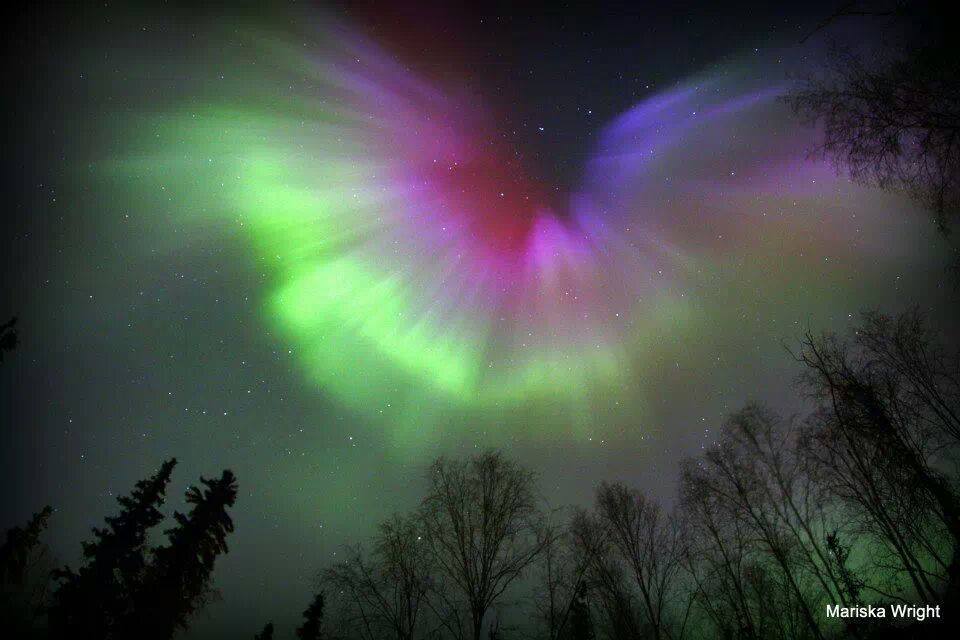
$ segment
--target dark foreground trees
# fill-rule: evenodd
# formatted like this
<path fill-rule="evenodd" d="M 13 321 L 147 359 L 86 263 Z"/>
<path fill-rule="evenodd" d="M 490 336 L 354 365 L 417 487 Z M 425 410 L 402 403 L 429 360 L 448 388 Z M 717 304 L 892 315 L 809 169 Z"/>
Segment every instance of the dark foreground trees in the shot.
<path fill-rule="evenodd" d="M 117 625 L 134 612 L 131 594 L 140 590 L 147 563 L 145 551 L 147 533 L 164 519 L 159 509 L 163 505 L 166 488 L 177 460 L 172 459 L 165 462 L 154 476 L 138 482 L 131 495 L 117 498 L 122 511 L 116 516 L 106 518 L 107 528 L 93 528 L 94 541 L 83 543 L 84 565 L 76 572 L 68 566 L 53 572 L 58 584 L 49 613 L 51 629 L 56 633 L 70 634 L 80 638 L 104 638 L 112 636 Z"/>
<path fill-rule="evenodd" d="M 274 627 L 272 623 L 267 623 L 259 634 L 255 635 L 254 640 L 273 640 L 274 634 Z"/>
<path fill-rule="evenodd" d="M 170 639 L 178 629 L 186 629 L 191 615 L 205 604 L 211 592 L 211 577 L 217 555 L 227 552 L 226 537 L 234 528 L 226 509 L 234 504 L 237 488 L 233 474 L 227 469 L 219 479 L 200 479 L 204 488 L 191 487 L 185 495 L 191 510 L 188 514 L 175 513 L 176 526 L 166 531 L 168 544 L 148 549 L 147 540 L 149 531 L 164 520 L 160 508 L 176 459 L 165 461 L 154 477 L 138 482 L 132 494 L 118 498 L 121 508 L 119 515 L 106 518 L 107 527 L 94 529 L 94 540 L 83 544 L 83 565 L 76 571 L 67 566 L 52 573 L 57 585 L 46 612 L 50 636 L 90 639 L 129 638 Z"/>
<path fill-rule="evenodd" d="M 488 612 L 537 557 L 545 544 L 540 532 L 540 516 L 535 497 L 533 475 L 519 464 L 497 452 L 490 451 L 465 460 L 439 459 L 431 466 L 428 477 L 429 487 L 418 514 L 428 555 L 434 570 L 436 588 L 431 590 L 433 609 L 439 616 L 440 623 L 455 636 L 479 640 Z"/>
<path fill-rule="evenodd" d="M 31 563 L 37 550 L 41 548 L 40 535 L 46 528 L 52 512 L 52 507 L 46 506 L 39 512 L 33 515 L 25 527 L 14 527 L 7 531 L 5 538 L 0 548 L 0 584 L 7 585 L 21 584 L 27 579 Z"/>
<path fill-rule="evenodd" d="M 534 562 L 545 545 L 531 472 L 497 452 L 489 451 L 467 459 L 439 458 L 428 471 L 428 490 L 418 510 L 409 515 L 393 517 L 382 524 L 369 555 L 359 545 L 346 549 L 346 559 L 322 571 L 321 583 L 337 604 L 338 628 L 351 631 L 355 637 L 410 639 L 442 634 L 459 639 L 479 640 L 488 626 L 493 634 L 497 623 L 489 619 L 489 612 Z"/>
<path fill-rule="evenodd" d="M 381 525 L 368 556 L 359 545 L 345 549 L 345 559 L 325 570 L 320 578 L 323 588 L 333 595 L 338 608 L 338 625 L 343 629 L 350 629 L 359 637 L 371 640 L 377 638 L 393 638 L 409 640 L 423 635 L 427 608 L 427 596 L 430 589 L 430 562 L 422 535 L 423 531 L 413 517 L 395 516 Z M 319 632 L 320 624 L 310 618 L 317 607 L 322 616 L 324 600 L 321 595 L 306 613 L 311 615 L 302 628 L 306 638 Z"/>
<path fill-rule="evenodd" d="M 729 637 L 788 638 L 864 637 L 877 632 L 864 623 L 826 619 L 825 605 L 857 606 L 866 603 L 929 602 L 956 605 L 956 569 L 958 559 L 955 461 L 960 382 L 957 354 L 946 348 L 916 310 L 894 318 L 870 312 L 848 337 L 807 334 L 796 354 L 805 371 L 800 385 L 815 407 L 806 419 L 785 419 L 762 407 L 749 407 L 730 418 L 717 445 L 686 465 L 682 478 L 679 516 L 685 524 L 687 569 L 702 619 L 712 634 Z"/>
<path fill-rule="evenodd" d="M 915 311 L 893 318 L 870 312 L 849 336 L 806 335 L 795 355 L 805 372 L 799 387 L 812 406 L 808 416 L 785 417 L 766 407 L 750 405 L 730 416 L 713 446 L 682 466 L 678 499 L 669 510 L 636 489 L 617 483 L 601 483 L 591 508 L 577 510 L 562 520 L 545 516 L 535 504 L 532 476 L 516 463 L 493 451 L 467 460 L 438 459 L 429 469 L 427 494 L 419 509 L 384 523 L 369 553 L 358 547 L 349 548 L 346 559 L 322 572 L 321 581 L 338 605 L 331 611 L 330 638 L 400 638 L 527 637 L 561 640 L 600 638 L 612 640 L 727 638 L 745 640 L 787 640 L 889 637 L 890 632 L 939 634 L 945 621 L 927 621 L 918 631 L 903 621 L 872 622 L 827 617 L 827 605 L 850 607 L 904 603 L 941 604 L 944 612 L 957 605 L 958 523 L 955 464 L 960 430 L 960 362 Z"/>
<path fill-rule="evenodd" d="M 16 328 L 17 318 L 13 317 L 8 321 L 0 325 L 0 363 L 2 363 L 6 353 L 14 350 L 19 342 Z"/>
<path fill-rule="evenodd" d="M 681 467 L 677 500 L 668 508 L 624 483 L 600 483 L 590 508 L 547 514 L 538 502 L 534 474 L 495 450 L 460 459 L 439 458 L 427 470 L 425 495 L 415 510 L 386 519 L 368 545 L 355 545 L 320 574 L 320 590 L 308 607 L 295 636 L 307 640 L 542 638 L 546 640 L 693 640 L 711 638 L 746 640 L 829 640 L 833 638 L 934 637 L 950 619 L 920 623 L 828 618 L 827 605 L 940 604 L 945 617 L 957 607 L 960 540 L 956 464 L 960 434 L 960 361 L 915 310 L 894 318 L 870 312 L 848 336 L 806 334 L 795 355 L 804 372 L 799 388 L 811 402 L 809 415 L 788 417 L 753 404 L 729 416 L 716 442 Z M 188 513 L 178 513 L 160 546 L 151 546 L 148 534 L 163 520 L 160 510 L 175 463 L 172 459 L 119 500 L 121 510 L 85 544 L 82 566 L 56 570 L 57 588 L 48 599 L 44 590 L 23 589 L 48 561 L 40 538 L 52 511 L 46 509 L 8 534 L 0 549 L 5 630 L 49 637 L 170 639 L 180 632 L 212 595 L 212 572 L 234 526 L 228 512 L 236 500 L 237 481 L 229 470 L 187 491 Z M 268 624 L 257 637 L 284 634 Z M 49 629 L 36 624 L 37 615 L 49 617 Z"/>
<path fill-rule="evenodd" d="M 233 522 L 226 509 L 233 506 L 237 495 L 236 479 L 231 471 L 225 469 L 219 479 L 201 479 L 202 489 L 195 486 L 188 489 L 186 499 L 191 508 L 188 514 L 175 513 L 176 526 L 166 531 L 170 542 L 153 550 L 151 564 L 145 571 L 141 587 L 133 595 L 133 614 L 120 622 L 120 637 L 137 637 L 146 639 L 163 640 L 172 637 L 177 630 L 186 628 L 191 616 L 208 602 L 212 592 L 211 580 L 216 558 L 227 550 L 226 536 L 233 531 Z"/>
<path fill-rule="evenodd" d="M 857 180 L 906 193 L 933 212 L 940 230 L 948 232 L 960 209 L 960 58 L 954 38 L 949 2 L 898 2 L 895 7 L 871 7 L 869 3 L 847 3 L 835 17 L 856 16 L 877 21 L 882 18 L 898 35 L 887 34 L 880 50 L 865 54 L 836 46 L 827 66 L 818 73 L 809 76 L 788 100 L 801 117 L 820 126 L 824 135 L 819 149 Z"/>
<path fill-rule="evenodd" d="M 31 517 L 24 527 L 17 526 L 8 530 L 0 547 L 0 615 L 7 633 L 11 633 L 18 637 L 30 637 L 43 616 L 47 599 L 49 566 L 51 559 L 47 547 L 41 540 L 41 535 L 47 527 L 52 511 L 49 505 Z"/>
<path fill-rule="evenodd" d="M 303 614 L 304 622 L 295 630 L 296 637 L 300 640 L 321 640 L 326 637 L 323 628 L 325 604 L 325 596 L 323 592 L 316 594 L 308 607 Z"/>
<path fill-rule="evenodd" d="M 575 552 L 585 567 L 584 577 L 575 587 L 573 609 L 581 619 L 587 617 L 582 609 L 589 597 L 593 598 L 598 610 L 587 618 L 607 634 L 619 637 L 649 637 L 658 640 L 683 635 L 690 607 L 674 606 L 683 601 L 689 604 L 688 594 L 680 588 L 680 524 L 656 502 L 622 484 L 602 483 L 597 491 L 593 511 L 580 511 L 574 517 L 572 527 Z"/>
<path fill-rule="evenodd" d="M 869 313 L 850 341 L 831 336 L 807 336 L 797 357 L 806 365 L 805 388 L 821 404 L 805 434 L 804 451 L 842 505 L 860 521 L 862 532 L 878 542 L 889 567 L 908 580 L 920 598 L 934 599 L 945 587 L 954 599 L 960 591 L 960 503 L 953 480 L 948 475 L 958 443 L 960 380 L 956 355 L 945 351 L 915 310 L 896 319 Z"/>

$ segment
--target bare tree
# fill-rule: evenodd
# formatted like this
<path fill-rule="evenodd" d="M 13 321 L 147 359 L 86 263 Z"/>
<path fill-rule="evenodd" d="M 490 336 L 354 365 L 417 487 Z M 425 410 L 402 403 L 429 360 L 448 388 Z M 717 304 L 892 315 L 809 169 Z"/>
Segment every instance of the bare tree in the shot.
<path fill-rule="evenodd" d="M 408 640 L 427 635 L 425 628 L 425 598 L 430 582 L 430 567 L 421 530 L 414 518 L 395 516 L 381 524 L 371 558 L 367 559 L 359 545 L 346 550 L 346 559 L 324 570 L 321 576 L 321 583 L 339 607 L 337 611 L 341 632 L 354 633 L 367 640 L 381 640 L 385 638 Z"/>
<path fill-rule="evenodd" d="M 684 546 L 683 562 L 694 588 L 695 601 L 703 615 L 708 619 L 716 637 L 754 639 L 780 636 L 769 632 L 773 622 L 765 609 L 756 606 L 748 575 L 755 553 L 751 538 L 740 520 L 727 517 L 718 497 L 699 470 L 701 462 L 692 460 L 685 463 L 681 475 L 681 509 L 686 521 L 687 540 Z"/>
<path fill-rule="evenodd" d="M 585 583 L 594 600 L 598 615 L 598 625 L 604 636 L 621 640 L 634 640 L 642 637 L 641 623 L 625 569 L 612 552 L 609 533 L 600 518 L 593 512 L 578 510 L 571 521 L 571 533 L 579 555 L 588 562 Z"/>
<path fill-rule="evenodd" d="M 866 588 L 888 598 L 902 598 L 901 589 L 896 582 L 897 576 L 906 576 L 917 596 L 933 600 L 942 574 L 936 575 L 926 568 L 931 563 L 943 572 L 947 570 L 950 558 L 937 543 L 943 530 L 932 529 L 928 500 L 917 501 L 917 491 L 906 484 L 907 478 L 902 469 L 889 463 L 887 450 L 882 444 L 860 435 L 840 422 L 828 411 L 823 411 L 811 417 L 801 445 L 801 451 L 822 480 L 830 495 L 837 498 L 838 505 L 852 526 L 852 535 L 868 543 L 868 549 L 874 560 L 873 564 L 883 582 L 876 582 L 873 575 L 867 575 Z"/>
<path fill-rule="evenodd" d="M 421 505 L 420 514 L 426 544 L 440 580 L 430 594 L 431 605 L 445 628 L 457 638 L 468 637 L 479 640 L 488 611 L 535 560 L 545 546 L 539 525 L 540 515 L 534 497 L 534 475 L 498 452 L 489 451 L 467 459 L 438 458 L 431 466 L 428 477 L 429 490 Z"/>
<path fill-rule="evenodd" d="M 830 583 L 824 580 L 821 564 L 811 560 L 811 541 L 810 524 L 796 516 L 803 511 L 789 507 L 790 501 L 801 496 L 795 494 L 788 468 L 779 457 L 784 451 L 773 438 L 778 420 L 760 407 L 751 406 L 732 416 L 725 425 L 723 436 L 717 447 L 707 451 L 698 465 L 687 467 L 684 480 L 690 488 L 696 487 L 695 494 L 708 494 L 713 508 L 709 518 L 734 524 L 735 530 L 743 531 L 753 543 L 745 563 L 746 573 L 742 574 L 728 569 L 727 574 L 736 577 L 734 584 L 745 593 L 752 589 L 766 594 L 757 602 L 761 607 L 773 601 L 772 594 L 780 592 L 780 610 L 772 618 L 782 624 L 786 613 L 793 614 L 803 630 L 802 635 L 791 629 L 790 635 L 823 638 L 817 613 L 821 595 L 831 596 Z"/>
<path fill-rule="evenodd" d="M 639 601 L 644 626 L 656 640 L 667 637 L 682 637 L 689 609 L 682 606 L 676 620 L 669 619 L 674 612 L 668 610 L 671 604 L 684 602 L 678 591 L 678 578 L 680 570 L 679 543 L 679 531 L 674 520 L 665 514 L 659 504 L 638 492 L 618 483 L 604 483 L 598 489 L 596 499 L 596 514 L 603 526 L 612 552 L 630 577 Z"/>
<path fill-rule="evenodd" d="M 937 3 L 905 2 L 890 10 L 863 8 L 849 2 L 820 27 L 842 16 L 893 16 L 898 27 L 909 27 L 911 23 L 922 23 L 921 38 L 901 38 L 901 44 L 885 43 L 881 50 L 866 56 L 835 46 L 830 62 L 821 74 L 808 77 L 787 99 L 795 111 L 807 121 L 821 125 L 824 138 L 819 150 L 851 174 L 855 180 L 906 193 L 931 210 L 940 229 L 946 233 L 960 208 L 960 60 L 953 48 L 953 34 L 945 27 L 946 17 L 928 9 Z"/>
<path fill-rule="evenodd" d="M 851 586 L 858 579 L 846 562 L 845 548 L 840 541 L 848 531 L 844 517 L 835 508 L 833 497 L 822 483 L 818 473 L 799 452 L 798 446 L 802 433 L 794 420 L 784 420 L 765 407 L 749 405 L 729 418 L 724 430 L 727 451 L 735 451 L 734 474 L 739 474 L 755 491 L 752 500 L 745 495 L 738 496 L 739 506 L 753 509 L 749 520 L 766 532 L 776 531 L 775 545 L 788 551 L 795 562 L 797 577 L 812 582 L 817 596 L 811 607 L 814 611 L 826 602 L 848 606 L 856 604 Z"/>
<path fill-rule="evenodd" d="M 960 446 L 960 357 L 946 347 L 940 337 L 929 326 L 916 307 L 894 318 L 875 312 L 865 313 L 853 336 L 854 343 L 872 363 L 872 367 L 882 368 L 893 379 L 904 400 L 900 403 L 910 406 L 914 412 L 913 418 L 923 425 L 923 437 L 934 437 L 938 443 L 945 446 Z"/>
<path fill-rule="evenodd" d="M 810 422 L 805 452 L 821 468 L 832 488 L 860 518 L 866 528 L 886 545 L 921 597 L 936 598 L 940 576 L 926 568 L 932 562 L 944 571 L 950 592 L 960 590 L 960 501 L 943 468 L 949 450 L 956 444 L 957 382 L 952 358 L 943 354 L 916 311 L 894 320 L 877 314 L 866 314 L 863 328 L 855 331 L 852 342 L 830 335 L 805 337 L 797 358 L 808 368 L 803 380 L 807 391 L 822 407 Z M 943 549 L 942 539 L 949 540 L 950 551 Z"/>
<path fill-rule="evenodd" d="M 571 527 L 566 524 L 546 523 L 541 535 L 544 545 L 535 565 L 535 572 L 537 581 L 532 604 L 549 640 L 558 640 L 576 635 L 577 615 L 581 615 L 580 623 L 590 612 L 585 612 L 587 589 L 587 574 L 591 558 L 577 545 Z"/>

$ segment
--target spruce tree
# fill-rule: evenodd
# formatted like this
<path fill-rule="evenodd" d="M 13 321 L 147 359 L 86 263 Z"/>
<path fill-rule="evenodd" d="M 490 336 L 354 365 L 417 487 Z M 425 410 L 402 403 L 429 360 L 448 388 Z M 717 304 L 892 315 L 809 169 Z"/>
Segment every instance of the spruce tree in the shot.
<path fill-rule="evenodd" d="M 10 320 L 0 325 L 0 364 L 4 359 L 4 354 L 14 350 L 18 344 L 18 335 L 16 330 L 17 318 L 15 316 Z"/>
<path fill-rule="evenodd" d="M 46 506 L 39 512 L 34 514 L 31 519 L 24 528 L 14 527 L 8 530 L 4 541 L 0 548 L 0 584 L 7 586 L 19 586 L 25 581 L 30 556 L 39 543 L 39 536 L 46 527 L 52 511 L 51 506 Z"/>
<path fill-rule="evenodd" d="M 124 637 L 139 638 L 146 640 L 169 640 L 178 629 L 186 629 L 191 616 L 203 606 L 212 592 L 210 584 L 215 561 L 218 555 L 228 551 L 226 537 L 233 529 L 233 523 L 226 509 L 235 503 L 237 492 L 236 478 L 230 470 L 224 470 L 220 479 L 206 479 L 201 477 L 202 490 L 195 486 L 189 488 L 186 494 L 186 502 L 193 506 L 188 514 L 175 513 L 176 526 L 166 531 L 170 543 L 153 550 L 153 559 L 143 587 L 137 595 L 134 614 L 127 618 L 122 628 Z"/>
<path fill-rule="evenodd" d="M 595 636 L 593 622 L 587 598 L 587 589 L 585 584 L 581 584 L 578 588 L 570 610 L 570 634 L 571 640 L 594 640 Z"/>
<path fill-rule="evenodd" d="M 76 572 L 68 566 L 54 571 L 54 577 L 59 581 L 49 613 L 50 626 L 55 635 L 68 633 L 73 638 L 105 639 L 119 637 L 116 628 L 118 620 L 130 614 L 132 604 L 131 595 L 137 591 L 145 570 L 145 545 L 148 531 L 164 519 L 159 507 L 164 503 L 165 491 L 177 459 L 171 459 L 164 462 L 158 472 L 148 479 L 139 481 L 130 495 L 117 498 L 121 508 L 119 515 L 105 518 L 106 528 L 93 528 L 94 541 L 83 543 L 84 565 Z"/>
<path fill-rule="evenodd" d="M 255 635 L 254 640 L 273 640 L 273 635 L 274 627 L 272 622 L 268 622 L 264 627 L 260 634 Z"/>
<path fill-rule="evenodd" d="M 322 640 L 323 636 L 322 631 L 325 600 L 323 591 L 314 596 L 313 600 L 303 614 L 305 621 L 300 627 L 296 629 L 296 636 L 301 640 Z"/>
<path fill-rule="evenodd" d="M 43 612 L 47 578 L 50 571 L 44 571 L 42 565 L 46 551 L 39 539 L 52 512 L 52 508 L 48 506 L 33 516 L 25 527 L 14 527 L 7 531 L 4 542 L 0 547 L 0 630 L 8 637 L 25 638 L 37 636 L 40 628 L 38 621 Z"/>

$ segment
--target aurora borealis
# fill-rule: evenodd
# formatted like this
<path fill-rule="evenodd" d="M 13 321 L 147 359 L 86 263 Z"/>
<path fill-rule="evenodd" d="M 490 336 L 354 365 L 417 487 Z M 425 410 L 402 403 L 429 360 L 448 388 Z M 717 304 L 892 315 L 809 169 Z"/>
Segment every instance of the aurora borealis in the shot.
<path fill-rule="evenodd" d="M 754 79 L 756 63 L 731 63 L 652 95 L 601 128 L 577 183 L 562 189 L 527 178 L 519 153 L 500 142 L 493 119 L 475 102 L 454 99 L 342 27 L 315 26 L 320 52 L 303 52 L 276 38 L 243 33 L 241 41 L 270 75 L 242 74 L 242 86 L 182 105 L 137 117 L 128 125 L 145 139 L 104 162 L 103 172 L 136 188 L 134 207 L 152 206 L 186 232 L 209 225 L 238 230 L 273 283 L 260 293 L 261 318 L 286 336 L 308 381 L 361 413 L 375 397 L 395 409 L 384 431 L 404 443 L 433 434 L 439 420 L 425 415 L 439 405 L 453 412 L 501 410 L 509 414 L 525 406 L 548 405 L 569 417 L 550 427 L 555 434 L 590 434 L 597 407 L 621 400 L 661 334 L 681 330 L 701 301 L 702 273 L 715 273 L 718 262 L 766 252 L 755 239 L 733 248 L 723 234 L 773 215 L 772 242 L 790 242 L 792 234 L 819 232 L 803 222 L 829 193 L 834 200 L 862 197 L 853 186 L 841 184 L 824 163 L 803 162 L 804 140 L 795 129 L 773 143 L 755 137 L 747 128 L 756 119 L 785 119 L 777 100 L 783 89 Z M 267 101 L 268 86 L 287 78 L 305 94 Z M 685 226 L 705 225 L 716 238 L 691 237 Z M 710 163 L 690 162 L 689 149 L 709 150 Z"/>
<path fill-rule="evenodd" d="M 502 17 L 494 11 L 454 15 L 426 8 L 436 40 L 416 38 L 417 16 L 366 9 L 291 7 L 200 16 L 183 9 L 120 11 L 104 8 L 23 19 L 26 36 L 12 45 L 31 65 L 13 72 L 22 88 L 10 105 L 14 152 L 8 153 L 11 210 L 5 255 L 6 313 L 21 315 L 23 345 L 2 371 L 3 427 L 4 478 L 13 488 L 3 521 L 19 519 L 41 502 L 57 503 L 64 525 L 57 553 L 67 559 L 96 514 L 164 456 L 180 457 L 184 479 L 229 464 L 240 478 L 236 540 L 217 573 L 224 596 L 200 631 L 220 630 L 225 615 L 251 628 L 267 609 L 295 616 L 293 596 L 341 543 L 366 535 L 378 517 L 410 503 L 430 455 L 491 445 L 526 455 L 553 503 L 577 503 L 604 477 L 647 483 L 653 492 L 670 493 L 678 460 L 697 452 L 726 413 L 752 399 L 797 405 L 789 384 L 796 372 L 783 347 L 807 328 L 840 330 L 864 307 L 895 310 L 916 301 L 933 315 L 944 312 L 944 243 L 908 199 L 857 185 L 809 153 L 816 140 L 779 99 L 817 51 L 797 44 L 822 7 L 780 14 L 745 9 L 720 19 L 690 8 L 683 21 L 673 14 Z"/>

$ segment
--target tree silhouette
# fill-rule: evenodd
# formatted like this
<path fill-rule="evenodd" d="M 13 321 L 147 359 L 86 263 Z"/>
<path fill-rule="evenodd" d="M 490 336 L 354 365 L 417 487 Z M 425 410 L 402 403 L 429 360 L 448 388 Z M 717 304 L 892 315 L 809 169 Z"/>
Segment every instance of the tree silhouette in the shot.
<path fill-rule="evenodd" d="M 750 580 L 748 569 L 754 562 L 756 555 L 752 539 L 741 519 L 729 517 L 712 487 L 699 473 L 700 460 L 686 462 L 682 471 L 680 486 L 681 507 L 687 524 L 687 538 L 684 550 L 684 560 L 699 608 L 717 637 L 753 639 L 784 636 L 773 632 L 777 620 L 771 616 L 768 608 L 757 606 L 754 580 Z"/>
<path fill-rule="evenodd" d="M 588 568 L 585 580 L 596 603 L 598 611 L 596 626 L 603 635 L 619 638 L 640 638 L 642 633 L 634 599 L 623 566 L 611 551 L 610 537 L 604 525 L 593 511 L 577 510 L 572 518 L 570 529 L 579 554 L 587 563 Z"/>
<path fill-rule="evenodd" d="M 945 571 L 950 597 L 960 597 L 960 500 L 952 482 L 942 473 L 943 457 L 956 442 L 960 379 L 952 371 L 958 358 L 943 353 L 916 310 L 895 320 L 879 314 L 865 314 L 863 327 L 854 332 L 853 342 L 830 335 L 805 337 L 798 358 L 808 368 L 804 381 L 809 393 L 822 404 L 810 428 L 808 455 L 831 478 L 835 489 L 894 552 L 921 597 L 935 599 L 938 591 L 935 577 L 926 566 L 931 561 Z M 938 540 L 950 540 L 950 551 L 945 555 Z"/>
<path fill-rule="evenodd" d="M 357 544 L 320 575 L 322 590 L 313 598 L 295 635 L 302 640 L 337 638 L 419 640 L 501 638 L 511 618 L 504 616 L 530 569 L 538 636 L 551 640 L 679 640 L 716 637 L 734 640 L 821 640 L 841 636 L 874 640 L 891 635 L 889 628 L 847 619 L 842 629 L 823 618 L 824 604 L 955 603 L 960 595 L 960 509 L 954 464 L 960 439 L 960 360 L 915 310 L 893 318 L 869 312 L 849 337 L 806 334 L 795 357 L 805 368 L 800 387 L 814 403 L 807 418 L 784 419 L 763 406 L 749 405 L 728 417 L 716 442 L 681 467 L 679 503 L 668 513 L 640 491 L 619 483 L 600 483 L 594 505 L 554 521 L 538 509 L 533 474 L 495 450 L 465 459 L 438 458 L 430 467 L 428 491 L 416 510 L 383 521 L 366 552 Z M 213 595 L 212 572 L 234 526 L 228 510 L 236 502 L 237 481 L 229 470 L 186 491 L 189 513 L 177 513 L 166 544 L 147 551 L 147 533 L 164 519 L 159 510 L 176 461 L 170 460 L 118 501 L 122 509 L 83 544 L 83 563 L 76 572 L 68 567 L 54 571 L 58 584 L 49 613 L 49 637 L 171 639 Z M 13 598 L 14 589 L 36 571 L 40 536 L 52 511 L 48 506 L 23 527 L 11 528 L 0 548 L 3 631 L 18 638 L 44 631 L 34 615 L 42 598 Z M 255 638 L 272 639 L 275 627 L 269 622 Z M 335 624 L 323 626 L 328 604 Z"/>
<path fill-rule="evenodd" d="M 830 603 L 835 602 L 834 592 L 824 578 L 822 568 L 811 556 L 816 552 L 807 532 L 810 525 L 800 504 L 809 505 L 810 501 L 798 476 L 795 461 L 787 456 L 790 441 L 776 416 L 761 407 L 749 406 L 732 416 L 726 423 L 718 446 L 708 450 L 697 465 L 688 465 L 684 471 L 683 480 L 689 495 L 701 492 L 709 496 L 714 517 L 755 543 L 749 546 L 743 573 L 738 577 L 739 589 L 762 596 L 751 605 L 765 622 L 785 626 L 786 614 L 791 614 L 790 625 L 782 633 L 787 637 L 798 634 L 816 638 L 825 637 L 817 616 L 822 607 L 817 598 L 826 596 Z M 764 605 L 777 603 L 778 612 L 763 610 Z M 693 518 L 692 522 L 701 527 L 707 523 L 702 518 Z"/>
<path fill-rule="evenodd" d="M 570 640 L 594 640 L 596 636 L 589 605 L 587 601 L 587 587 L 585 583 L 581 583 L 577 591 L 571 606 L 570 617 Z"/>
<path fill-rule="evenodd" d="M 480 640 L 486 613 L 534 561 L 543 548 L 544 542 L 538 535 L 539 516 L 534 497 L 534 477 L 530 472 L 498 452 L 488 451 L 468 459 L 439 458 L 431 466 L 428 477 L 429 488 L 420 510 L 426 544 L 442 583 L 430 593 L 442 625 L 458 639 L 466 635 L 473 640 Z"/>
<path fill-rule="evenodd" d="M 51 628 L 56 633 L 68 633 L 75 638 L 116 638 L 116 624 L 123 617 L 132 615 L 132 595 L 138 591 L 146 569 L 145 544 L 148 531 L 164 519 L 159 507 L 163 504 L 166 487 L 177 459 L 170 459 L 164 463 L 154 476 L 138 482 L 130 495 L 117 498 L 121 508 L 119 515 L 106 518 L 107 528 L 94 528 L 94 542 L 83 542 L 84 565 L 76 572 L 68 566 L 54 572 L 54 576 L 59 582 L 49 614 Z"/>
<path fill-rule="evenodd" d="M 39 512 L 34 514 L 25 527 L 13 527 L 6 532 L 5 540 L 0 547 L 0 584 L 9 585 L 20 585 L 25 580 L 30 556 L 40 543 L 39 539 L 40 535 L 46 528 L 53 508 L 48 505 Z"/>
<path fill-rule="evenodd" d="M 535 566 L 535 576 L 538 580 L 539 584 L 534 596 L 533 604 L 537 615 L 544 628 L 546 639 L 557 640 L 568 637 L 579 597 L 583 594 L 591 559 L 576 544 L 570 527 L 546 521 L 539 535 L 544 544 Z"/>
<path fill-rule="evenodd" d="M 237 492 L 236 478 L 231 471 L 225 469 L 219 479 L 201 478 L 202 489 L 192 485 L 186 493 L 186 502 L 193 506 L 188 514 L 175 513 L 176 526 L 166 531 L 170 543 L 153 550 L 153 561 L 146 571 L 143 586 L 135 596 L 135 609 L 122 623 L 123 637 L 135 637 L 153 640 L 169 640 L 177 629 L 186 629 L 190 616 L 203 607 L 211 595 L 211 576 L 217 556 L 228 551 L 226 537 L 233 529 L 233 522 L 226 510 L 235 503 Z"/>
<path fill-rule="evenodd" d="M 49 574 L 49 568 L 43 567 L 48 555 L 47 546 L 40 542 L 40 536 L 47 526 L 52 509 L 47 506 L 29 520 L 25 527 L 14 527 L 8 530 L 3 543 L 0 547 L 0 617 L 4 631 L 16 637 L 28 637 L 37 633 L 40 627 L 38 623 L 44 609 L 48 581 L 43 573 Z"/>
<path fill-rule="evenodd" d="M 302 625 L 296 629 L 296 636 L 301 640 L 321 640 L 324 638 L 323 631 L 325 600 L 324 592 L 319 592 L 315 596 L 303 614 L 304 621 Z"/>
<path fill-rule="evenodd" d="M 430 563 L 419 524 L 415 518 L 396 515 L 381 524 L 374 542 L 373 553 L 367 558 L 359 545 L 346 549 L 346 559 L 326 569 L 321 576 L 321 581 L 331 593 L 339 594 L 338 624 L 353 629 L 362 637 L 373 640 L 389 637 L 404 640 L 414 638 L 423 625 L 426 596 L 430 585 Z"/>
<path fill-rule="evenodd" d="M 677 577 L 680 569 L 678 532 L 674 524 L 663 512 L 659 505 L 638 492 L 618 483 L 602 483 L 597 492 L 596 507 L 597 516 L 610 546 L 610 550 L 624 566 L 625 574 L 630 576 L 639 598 L 639 610 L 643 612 L 644 624 L 654 639 L 658 640 L 670 634 L 669 628 L 673 621 L 668 620 L 667 606 L 676 596 Z"/>
<path fill-rule="evenodd" d="M 273 640 L 274 627 L 272 622 L 268 622 L 260 633 L 254 636 L 254 640 Z"/>
<path fill-rule="evenodd" d="M 896 17 L 898 26 L 908 26 L 913 22 L 920 24 L 919 37 L 904 39 L 898 47 L 885 42 L 882 50 L 868 57 L 835 47 L 830 62 L 821 74 L 808 77 L 787 101 L 804 120 L 822 125 L 823 140 L 820 150 L 859 181 L 906 193 L 931 210 L 940 229 L 947 233 L 960 208 L 960 62 L 954 47 L 952 30 L 948 29 L 947 3 L 905 3 L 894 12 L 855 10 L 850 3 L 832 18 L 847 15 L 888 15 Z"/>
<path fill-rule="evenodd" d="M 16 330 L 17 318 L 13 317 L 8 321 L 0 326 L 0 363 L 4 362 L 4 354 L 13 351 L 18 344 L 18 335 Z"/>
<path fill-rule="evenodd" d="M 830 553 L 830 557 L 843 586 L 842 601 L 853 605 L 862 604 L 861 594 L 864 584 L 863 580 L 854 574 L 847 564 L 850 554 L 850 547 L 844 545 L 836 531 L 827 534 L 825 541 Z"/>

